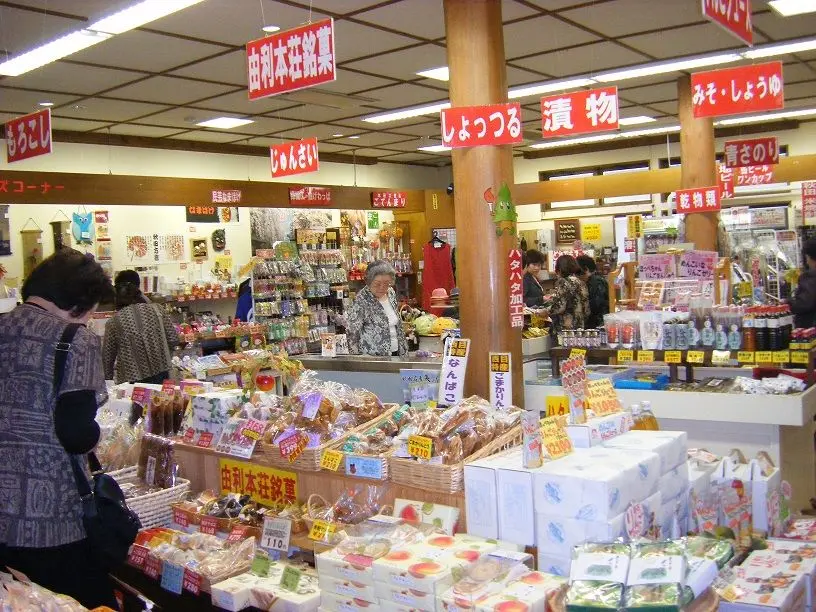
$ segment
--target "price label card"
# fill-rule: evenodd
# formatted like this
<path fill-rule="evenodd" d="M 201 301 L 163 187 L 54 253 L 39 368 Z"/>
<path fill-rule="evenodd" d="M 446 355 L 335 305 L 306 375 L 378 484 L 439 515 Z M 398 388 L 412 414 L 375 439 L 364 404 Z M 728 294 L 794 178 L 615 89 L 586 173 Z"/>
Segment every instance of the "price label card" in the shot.
<path fill-rule="evenodd" d="M 309 533 L 308 538 L 317 541 L 328 541 L 335 532 L 336 530 L 336 524 L 322 520 L 315 520 Z"/>
<path fill-rule="evenodd" d="M 143 569 L 145 575 L 155 580 L 159 579 L 162 569 L 162 561 L 153 555 L 148 554 L 145 561 Z"/>
<path fill-rule="evenodd" d="M 654 362 L 654 351 L 648 350 L 639 350 L 637 353 L 637 363 L 650 363 Z"/>
<path fill-rule="evenodd" d="M 541 420 L 541 431 L 543 442 L 545 452 L 550 459 L 554 460 L 570 454 L 573 450 L 573 446 L 564 426 L 564 417 L 549 417 Z"/>
<path fill-rule="evenodd" d="M 260 440 L 264 433 L 266 427 L 266 423 L 262 421 L 254 419 L 248 419 L 244 425 L 240 435 L 255 441 Z"/>
<path fill-rule="evenodd" d="M 202 432 L 199 437 L 199 439 L 196 445 L 203 448 L 210 448 L 213 443 L 213 433 L 209 432 Z"/>
<path fill-rule="evenodd" d="M 567 396 L 546 396 L 546 417 L 561 416 L 568 414 L 569 410 L 569 400 Z"/>
<path fill-rule="evenodd" d="M 345 455 L 340 451 L 328 449 L 323 452 L 321 457 L 320 468 L 331 471 L 337 471 L 343 460 Z"/>
<path fill-rule="evenodd" d="M 809 359 L 809 353 L 806 351 L 791 351 L 790 355 L 791 363 L 798 364 L 807 364 Z"/>
<path fill-rule="evenodd" d="M 202 517 L 200 523 L 200 532 L 206 534 L 211 535 L 215 535 L 218 530 L 218 522 L 216 518 L 207 516 L 208 517 Z"/>
<path fill-rule="evenodd" d="M 674 350 L 664 351 L 664 362 L 672 364 L 678 364 L 682 362 L 682 355 L 681 351 Z"/>
<path fill-rule="evenodd" d="M 712 353 L 712 364 L 717 365 L 728 365 L 730 361 L 731 355 L 730 351 L 724 350 L 714 350 Z"/>
<path fill-rule="evenodd" d="M 753 288 L 752 283 L 750 281 L 746 282 L 736 283 L 736 292 L 738 298 L 750 298 L 753 294 Z"/>
<path fill-rule="evenodd" d="M 284 552 L 288 552 L 290 543 L 291 529 L 291 521 L 284 519 L 268 517 L 264 518 L 263 530 L 260 545 L 263 548 Z"/>
<path fill-rule="evenodd" d="M 631 363 L 634 358 L 633 350 L 627 349 L 619 349 L 617 352 L 617 360 L 619 364 L 627 363 Z"/>
<path fill-rule="evenodd" d="M 758 351 L 755 353 L 756 363 L 773 363 L 773 353 L 770 351 Z"/>
<path fill-rule="evenodd" d="M 162 566 L 161 585 L 162 588 L 174 594 L 181 594 L 184 574 L 184 569 L 182 566 L 171 563 L 167 561 L 164 561 Z"/>
<path fill-rule="evenodd" d="M 254 557 L 251 565 L 250 572 L 258 576 L 265 577 L 268 575 L 271 562 L 269 556 L 262 551 L 257 551 Z"/>
<path fill-rule="evenodd" d="M 786 364 L 790 362 L 790 353 L 786 349 L 781 351 L 774 351 L 772 357 L 773 363 L 780 364 Z"/>
<path fill-rule="evenodd" d="M 184 569 L 183 589 L 195 595 L 199 595 L 201 588 L 201 575 L 187 568 Z"/>
<path fill-rule="evenodd" d="M 704 351 L 691 351 L 691 350 L 687 352 L 687 363 L 694 364 L 703 364 L 705 359 L 705 355 Z"/>
<path fill-rule="evenodd" d="M 582 357 L 586 357 L 587 351 L 586 349 L 580 348 L 572 348 L 570 352 L 569 358 L 572 358 L 580 356 Z"/>
<path fill-rule="evenodd" d="M 245 525 L 241 525 L 239 526 L 233 527 L 227 538 L 227 542 L 239 542 L 249 537 L 248 532 L 249 528 Z"/>
<path fill-rule="evenodd" d="M 173 522 L 180 526 L 185 528 L 189 526 L 189 517 L 188 513 L 178 508 L 173 508 Z"/>
<path fill-rule="evenodd" d="M 752 351 L 739 351 L 737 357 L 738 363 L 749 363 L 751 364 L 755 362 L 755 353 Z"/>
<path fill-rule="evenodd" d="M 128 563 L 140 569 L 144 568 L 145 562 L 149 552 L 146 547 L 134 544 L 129 551 Z"/>
<path fill-rule="evenodd" d="M 602 416 L 622 411 L 621 405 L 616 392 L 609 378 L 603 379 L 588 381 L 586 384 L 586 400 L 588 408 L 592 410 L 596 416 Z"/>
<path fill-rule="evenodd" d="M 282 588 L 291 592 L 297 591 L 301 576 L 301 571 L 288 564 L 284 569 L 280 584 Z"/>
<path fill-rule="evenodd" d="M 175 392 L 175 382 L 172 380 L 165 380 L 162 384 L 162 394 L 166 396 L 174 396 Z"/>
<path fill-rule="evenodd" d="M 408 439 L 408 454 L 415 457 L 428 460 L 432 459 L 432 452 L 433 440 L 428 437 L 416 435 L 410 435 Z"/>

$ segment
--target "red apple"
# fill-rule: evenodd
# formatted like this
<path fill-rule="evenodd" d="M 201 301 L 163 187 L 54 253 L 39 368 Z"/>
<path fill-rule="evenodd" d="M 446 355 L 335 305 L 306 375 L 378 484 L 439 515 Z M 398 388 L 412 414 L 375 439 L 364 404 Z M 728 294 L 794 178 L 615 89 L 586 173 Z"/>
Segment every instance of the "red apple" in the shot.
<path fill-rule="evenodd" d="M 424 578 L 441 572 L 444 570 L 443 566 L 434 562 L 422 562 L 413 565 L 408 568 L 408 573 L 417 578 Z"/>
<path fill-rule="evenodd" d="M 450 536 L 435 536 L 437 537 L 430 538 L 426 543 L 430 545 L 442 548 L 447 548 L 452 546 L 455 542 L 454 538 Z"/>

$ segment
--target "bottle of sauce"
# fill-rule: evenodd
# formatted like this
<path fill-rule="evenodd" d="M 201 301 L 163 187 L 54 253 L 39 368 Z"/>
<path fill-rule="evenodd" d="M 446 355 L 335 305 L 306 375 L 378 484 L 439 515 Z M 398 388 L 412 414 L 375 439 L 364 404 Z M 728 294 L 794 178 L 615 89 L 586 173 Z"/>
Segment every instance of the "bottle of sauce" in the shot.
<path fill-rule="evenodd" d="M 754 325 L 755 321 L 754 317 L 755 313 L 755 309 L 753 307 L 749 307 L 746 312 L 742 322 L 743 337 L 742 346 L 747 351 L 756 351 L 756 334 Z"/>
<path fill-rule="evenodd" d="M 781 343 L 780 316 L 777 307 L 770 307 L 768 316 L 766 320 L 768 341 L 768 350 L 775 351 L 780 350 Z"/>
<path fill-rule="evenodd" d="M 754 322 L 755 336 L 755 346 L 757 351 L 765 351 L 769 350 L 767 322 L 764 307 L 757 307 L 755 314 Z"/>

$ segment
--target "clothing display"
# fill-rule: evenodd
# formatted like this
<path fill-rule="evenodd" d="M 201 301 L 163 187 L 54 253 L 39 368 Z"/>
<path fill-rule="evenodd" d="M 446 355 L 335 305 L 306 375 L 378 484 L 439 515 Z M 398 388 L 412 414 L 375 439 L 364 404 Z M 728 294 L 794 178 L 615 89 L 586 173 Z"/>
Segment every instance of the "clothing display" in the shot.
<path fill-rule="evenodd" d="M 440 240 L 434 240 L 424 245 L 423 249 L 424 269 L 423 267 L 422 288 L 423 292 L 422 299 L 423 310 L 429 311 L 431 304 L 431 296 L 434 289 L 443 288 L 449 294 L 455 285 L 451 256 L 451 249 L 450 245 Z"/>

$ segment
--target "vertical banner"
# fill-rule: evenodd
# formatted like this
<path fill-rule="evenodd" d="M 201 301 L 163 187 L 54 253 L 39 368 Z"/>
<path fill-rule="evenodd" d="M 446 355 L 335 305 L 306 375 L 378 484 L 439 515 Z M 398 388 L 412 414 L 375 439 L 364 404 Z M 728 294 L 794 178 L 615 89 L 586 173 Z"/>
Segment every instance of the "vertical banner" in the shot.
<path fill-rule="evenodd" d="M 50 223 L 52 230 L 52 234 L 55 252 L 65 248 L 71 248 L 71 221 L 54 221 Z"/>
<path fill-rule="evenodd" d="M 498 409 L 503 409 L 513 404 L 512 391 L 512 357 L 511 353 L 490 352 L 489 357 L 490 379 L 490 401 L 493 406 Z"/>
<path fill-rule="evenodd" d="M 522 269 L 522 254 L 520 249 L 511 249 L 508 258 L 509 282 L 509 301 L 510 323 L 511 327 L 516 328 L 523 328 L 524 318 L 523 284 Z"/>
<path fill-rule="evenodd" d="M 42 229 L 21 230 L 24 270 L 24 277 L 28 277 L 31 272 L 43 259 L 42 238 Z"/>
<path fill-rule="evenodd" d="M 462 400 L 464 392 L 464 384 L 470 345 L 470 339 L 455 339 L 450 341 L 444 355 L 439 384 L 438 405 L 453 406 Z"/>
<path fill-rule="evenodd" d="M 803 221 L 803 225 L 816 225 L 816 181 L 807 181 L 802 183 L 802 199 Z"/>
<path fill-rule="evenodd" d="M 9 205 L 0 205 L 0 255 L 11 255 L 10 236 L 9 209 Z"/>

